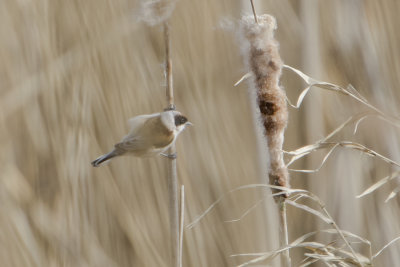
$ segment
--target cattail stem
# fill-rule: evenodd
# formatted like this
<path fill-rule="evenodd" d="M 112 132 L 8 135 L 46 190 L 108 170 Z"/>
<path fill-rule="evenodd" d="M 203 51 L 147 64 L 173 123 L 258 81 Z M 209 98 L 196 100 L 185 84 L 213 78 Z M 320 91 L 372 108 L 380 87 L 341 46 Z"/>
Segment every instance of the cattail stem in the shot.
<path fill-rule="evenodd" d="M 287 217 L 287 212 L 285 200 L 284 198 L 281 198 L 281 203 L 279 203 L 280 223 L 280 235 L 281 247 L 287 247 L 289 244 L 288 232 Z M 282 251 L 281 258 L 281 266 L 284 267 L 290 267 L 291 265 L 291 261 L 289 251 L 289 249 Z"/>
<path fill-rule="evenodd" d="M 167 176 L 168 183 L 169 199 L 170 233 L 171 257 L 171 266 L 178 267 L 180 266 L 179 248 L 179 212 L 178 189 L 178 185 L 176 161 L 176 156 L 174 157 L 169 157 L 168 172 L 168 178 Z M 167 106 L 166 110 L 175 110 L 174 98 L 173 89 L 172 68 L 172 64 L 170 52 L 170 37 L 169 24 L 165 21 L 163 25 L 164 30 L 165 52 L 165 68 L 166 86 Z M 176 149 L 174 143 L 168 151 L 168 155 L 176 155 Z"/>
<path fill-rule="evenodd" d="M 253 0 L 250 0 L 251 4 L 254 17 L 255 23 L 259 24 L 258 23 L 258 19 L 256 13 L 254 4 Z"/>

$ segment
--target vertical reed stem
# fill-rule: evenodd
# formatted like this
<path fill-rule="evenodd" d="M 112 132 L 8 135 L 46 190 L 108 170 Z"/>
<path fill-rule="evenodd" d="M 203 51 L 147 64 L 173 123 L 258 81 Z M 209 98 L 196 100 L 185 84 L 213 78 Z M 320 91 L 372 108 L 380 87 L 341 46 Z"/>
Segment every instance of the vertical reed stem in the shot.
<path fill-rule="evenodd" d="M 169 110 L 175 110 L 174 98 L 173 85 L 172 66 L 172 62 L 170 54 L 170 48 L 171 44 L 170 37 L 170 28 L 168 23 L 166 20 L 163 25 L 164 30 L 165 50 L 165 70 L 166 82 L 166 86 L 167 108 Z"/>
<path fill-rule="evenodd" d="M 288 237 L 287 213 L 285 212 L 287 211 L 286 207 L 285 198 L 281 197 L 279 205 L 280 219 L 280 235 L 281 247 L 283 247 L 288 246 L 289 242 Z M 284 267 L 290 267 L 291 265 L 291 261 L 289 251 L 289 249 L 288 249 L 281 253 L 281 265 Z"/>
<path fill-rule="evenodd" d="M 251 4 L 254 17 L 254 19 L 256 23 L 257 25 L 258 23 L 258 19 L 256 13 L 254 4 L 253 0 L 250 0 Z"/>
<path fill-rule="evenodd" d="M 185 200 L 184 185 L 183 186 L 182 184 L 180 194 L 181 192 L 180 199 L 180 216 L 179 235 L 179 258 L 178 256 L 179 263 L 179 267 L 182 267 L 182 262 L 183 254 L 182 256 L 183 250 L 183 239 L 184 221 L 184 204 Z"/>
<path fill-rule="evenodd" d="M 171 256 L 171 267 L 179 267 L 180 261 L 178 253 L 179 251 L 179 214 L 178 191 L 177 171 L 176 164 L 176 157 L 169 157 L 168 171 L 168 175 L 169 205 L 170 227 L 170 234 Z M 170 39 L 169 26 L 168 22 L 164 22 L 163 26 L 164 30 L 165 46 L 165 65 L 166 87 L 167 106 L 166 110 L 175 110 L 174 98 L 173 89 L 172 68 L 172 64 L 170 52 Z M 176 150 L 175 145 L 172 145 L 168 152 L 169 155 L 176 155 Z"/>

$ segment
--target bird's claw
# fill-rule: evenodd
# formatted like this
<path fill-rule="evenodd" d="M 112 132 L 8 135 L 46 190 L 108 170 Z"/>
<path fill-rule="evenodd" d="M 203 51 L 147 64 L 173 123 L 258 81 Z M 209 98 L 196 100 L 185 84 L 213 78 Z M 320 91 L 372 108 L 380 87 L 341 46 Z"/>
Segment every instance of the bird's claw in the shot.
<path fill-rule="evenodd" d="M 169 104 L 167 108 L 164 109 L 164 111 L 175 111 L 176 109 L 176 108 L 175 104 Z"/>
<path fill-rule="evenodd" d="M 164 153 L 161 153 L 161 155 L 170 159 L 176 159 L 177 157 L 177 153 L 168 154 Z"/>

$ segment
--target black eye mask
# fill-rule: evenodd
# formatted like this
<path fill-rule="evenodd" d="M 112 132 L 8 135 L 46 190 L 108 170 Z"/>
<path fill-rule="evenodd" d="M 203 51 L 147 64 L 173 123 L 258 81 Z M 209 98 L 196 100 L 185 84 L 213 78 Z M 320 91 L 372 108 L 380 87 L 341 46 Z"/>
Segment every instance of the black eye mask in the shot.
<path fill-rule="evenodd" d="M 175 125 L 177 126 L 185 124 L 188 121 L 187 118 L 181 115 L 176 115 L 174 119 L 175 121 Z"/>

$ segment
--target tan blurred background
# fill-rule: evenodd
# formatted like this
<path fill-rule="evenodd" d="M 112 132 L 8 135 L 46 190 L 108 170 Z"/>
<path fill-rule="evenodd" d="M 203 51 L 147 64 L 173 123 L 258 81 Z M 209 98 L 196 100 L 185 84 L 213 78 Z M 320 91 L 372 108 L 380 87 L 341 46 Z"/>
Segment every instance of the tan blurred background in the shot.
<path fill-rule="evenodd" d="M 163 71 L 164 48 L 161 26 L 151 27 L 138 20 L 140 3 L 132 0 L 6 0 L 0 2 L 0 138 L 2 151 L 0 165 L 0 266 L 168 266 L 168 206 L 165 158 L 138 159 L 130 157 L 120 158 L 101 168 L 91 168 L 90 161 L 108 151 L 128 130 L 127 121 L 131 116 L 162 111 L 166 104 Z M 248 90 L 245 82 L 236 88 L 232 85 L 246 72 L 233 26 L 250 8 L 249 1 L 179 0 L 172 16 L 171 29 L 176 105 L 196 125 L 183 133 L 177 142 L 179 183 L 186 185 L 185 219 L 188 224 L 224 193 L 239 186 L 263 181 L 259 158 Z M 400 72 L 399 1 L 319 1 L 255 0 L 257 12 L 276 16 L 278 24 L 277 36 L 284 62 L 301 70 L 315 78 L 345 86 L 350 83 L 372 103 L 391 115 L 398 115 Z M 363 199 L 354 198 L 374 182 L 395 170 L 392 166 L 354 151 L 338 149 L 317 174 L 292 173 L 292 187 L 310 190 L 322 199 L 340 227 L 371 240 L 374 253 L 400 234 L 399 196 L 384 204 L 387 195 L 400 184 L 396 180 Z M 263 196 L 261 189 L 252 189 L 230 194 L 195 227 L 184 231 L 183 266 L 236 266 L 250 257 L 229 257 L 233 254 L 270 251 L 279 247 L 277 215 L 273 200 L 269 197 L 237 223 L 223 222 L 238 218 Z M 353 114 L 366 110 L 362 105 L 335 93 L 313 89 L 300 109 L 290 108 L 290 120 L 286 135 L 285 150 L 291 150 L 316 141 L 329 133 Z M 348 126 L 335 140 L 352 140 L 363 144 L 399 162 L 399 129 L 371 117 L 362 123 L 356 136 Z M 290 207 L 288 216 L 290 241 L 313 230 L 330 228 L 314 216 Z M 293 103 L 305 85 L 295 74 L 284 71 L 281 81 Z M 375 266 L 399 266 L 400 244 L 396 243 L 375 259 Z M 293 166 L 297 168 L 316 168 L 324 156 L 320 152 Z M 305 250 L 292 250 L 293 267 L 300 265 Z M 317 238 L 322 242 L 332 241 L 332 237 L 322 235 Z M 360 252 L 367 254 L 365 248 L 355 246 Z M 277 260 L 271 266 L 279 266 Z"/>

